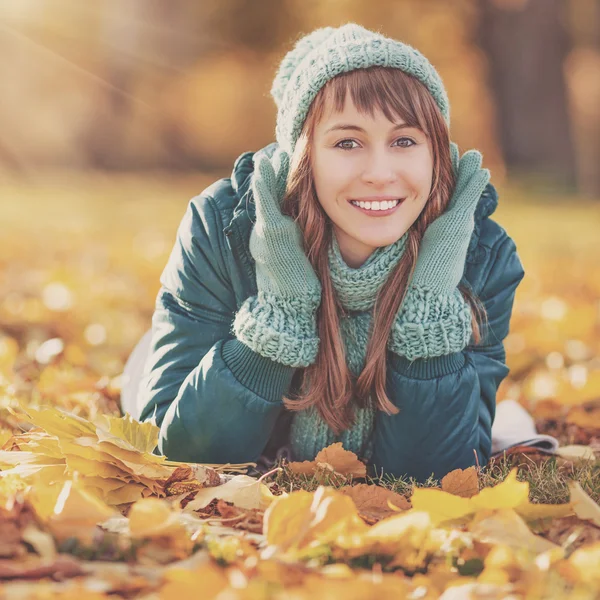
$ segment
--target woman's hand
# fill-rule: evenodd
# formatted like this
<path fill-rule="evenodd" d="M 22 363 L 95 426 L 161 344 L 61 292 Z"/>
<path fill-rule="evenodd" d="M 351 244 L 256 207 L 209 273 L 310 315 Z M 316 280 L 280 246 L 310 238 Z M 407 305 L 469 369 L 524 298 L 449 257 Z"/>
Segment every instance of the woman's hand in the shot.
<path fill-rule="evenodd" d="M 316 312 L 321 301 L 321 285 L 304 251 L 301 231 L 293 219 L 281 213 L 280 202 L 284 195 L 289 165 L 289 156 L 277 147 L 272 156 L 263 151 L 254 156 L 255 165 L 252 186 L 256 208 L 256 222 L 250 236 L 249 247 L 256 266 L 257 295 L 247 298 L 236 314 L 233 326 L 234 333 L 238 339 L 261 355 L 286 365 L 296 367 L 307 367 L 316 360 L 319 346 L 316 318 Z"/>
<path fill-rule="evenodd" d="M 304 251 L 301 231 L 293 219 L 281 213 L 280 202 L 284 195 L 289 167 L 289 155 L 278 147 L 270 158 L 266 153 L 261 153 L 256 157 L 252 185 L 256 209 L 256 222 L 250 237 L 249 247 L 256 264 L 257 290 L 290 300 L 302 302 L 315 309 L 319 304 L 321 297 L 321 285 Z"/>
<path fill-rule="evenodd" d="M 420 247 L 417 262 L 411 284 L 438 294 L 451 294 L 462 279 L 469 242 L 474 229 L 474 212 L 480 197 L 490 179 L 489 169 L 481 169 L 482 157 L 481 153 L 475 150 L 468 151 L 460 159 L 457 144 L 451 143 L 451 151 L 453 167 L 457 178 L 455 188 L 447 210 L 431 223 L 426 229 Z"/>
<path fill-rule="evenodd" d="M 478 151 L 469 151 L 459 160 L 458 147 L 451 143 L 452 162 L 457 178 L 455 189 L 447 210 L 427 227 L 421 243 L 415 269 L 404 299 L 394 322 L 388 345 L 393 352 L 412 361 L 418 358 L 429 358 L 461 352 L 468 344 L 472 334 L 471 309 L 458 288 L 464 272 L 467 251 L 474 228 L 474 214 L 478 201 L 490 178 L 489 170 L 481 168 L 482 157 Z"/>

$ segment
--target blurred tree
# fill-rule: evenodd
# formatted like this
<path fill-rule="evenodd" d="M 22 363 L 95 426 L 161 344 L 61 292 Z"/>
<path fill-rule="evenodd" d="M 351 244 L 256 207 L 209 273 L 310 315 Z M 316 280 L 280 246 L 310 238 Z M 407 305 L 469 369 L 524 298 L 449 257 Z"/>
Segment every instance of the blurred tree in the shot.
<path fill-rule="evenodd" d="M 576 145 L 579 190 L 587 196 L 600 199 L 600 124 L 600 0 L 569 0 L 570 31 L 575 45 L 567 60 L 565 72 L 569 89 L 569 96 L 573 128 Z"/>
<path fill-rule="evenodd" d="M 229 0 L 225 2 L 220 2 L 213 14 L 211 25 L 229 45 L 261 53 L 269 52 L 287 45 L 292 37 L 298 33 L 299 17 L 296 4 L 288 0 Z"/>
<path fill-rule="evenodd" d="M 552 179 L 554 183 L 575 187 L 576 169 L 563 66 L 570 47 L 565 21 L 565 0 L 479 0 L 480 22 L 478 42 L 488 56 L 490 85 L 495 96 L 500 144 L 509 173 L 540 174 Z"/>
<path fill-rule="evenodd" d="M 147 99 L 141 100 L 135 96 L 138 81 L 150 78 L 155 82 L 157 94 L 163 86 L 168 86 L 174 74 L 181 73 L 209 51 L 220 51 L 224 46 L 208 34 L 208 16 L 214 9 L 214 0 L 191 4 L 188 0 L 171 0 L 167 4 L 161 0 L 105 0 L 98 14 L 98 50 L 104 70 L 104 79 L 108 84 L 99 94 L 97 114 L 82 137 L 89 164 L 105 168 L 131 167 L 137 160 L 126 144 L 129 124 L 137 110 L 148 122 L 154 119 L 159 122 L 152 127 L 166 149 L 166 159 L 169 167 L 192 167 L 192 161 L 181 144 L 177 130 L 164 122 Z"/>

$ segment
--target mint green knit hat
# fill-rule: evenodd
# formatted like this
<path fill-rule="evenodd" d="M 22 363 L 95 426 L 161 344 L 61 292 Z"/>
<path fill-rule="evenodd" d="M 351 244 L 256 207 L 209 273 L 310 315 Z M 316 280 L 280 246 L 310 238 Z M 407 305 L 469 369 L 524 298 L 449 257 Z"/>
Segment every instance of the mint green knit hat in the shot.
<path fill-rule="evenodd" d="M 320 89 L 331 79 L 340 74 L 357 69 L 378 66 L 397 68 L 421 81 L 427 88 L 435 100 L 449 126 L 450 120 L 449 101 L 441 78 L 431 63 L 416 49 L 399 41 L 391 39 L 353 23 L 349 23 L 337 28 L 327 27 L 318 29 L 300 39 L 282 60 L 272 85 L 271 92 L 277 106 L 276 138 L 280 148 L 292 155 L 310 106 Z"/>

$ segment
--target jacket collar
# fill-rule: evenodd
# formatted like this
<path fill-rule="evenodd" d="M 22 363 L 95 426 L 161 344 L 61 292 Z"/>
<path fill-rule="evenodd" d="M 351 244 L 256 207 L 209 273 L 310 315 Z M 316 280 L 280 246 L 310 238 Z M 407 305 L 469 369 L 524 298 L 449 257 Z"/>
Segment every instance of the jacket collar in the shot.
<path fill-rule="evenodd" d="M 255 220 L 255 207 L 251 189 L 251 177 L 254 167 L 253 158 L 254 152 L 249 151 L 240 155 L 235 161 L 231 176 L 232 187 L 239 201 L 234 209 L 230 224 L 226 227 L 226 231 L 236 227 L 239 233 L 244 233 L 244 241 L 248 238 Z M 476 263 L 481 260 L 481 249 L 478 245 L 483 220 L 494 213 L 498 205 L 498 195 L 494 186 L 489 182 L 481 196 L 476 208 L 474 216 L 474 229 L 467 253 L 466 262 Z M 271 143 L 261 150 L 269 152 L 275 147 L 277 143 Z M 251 260 L 248 253 L 247 259 Z"/>

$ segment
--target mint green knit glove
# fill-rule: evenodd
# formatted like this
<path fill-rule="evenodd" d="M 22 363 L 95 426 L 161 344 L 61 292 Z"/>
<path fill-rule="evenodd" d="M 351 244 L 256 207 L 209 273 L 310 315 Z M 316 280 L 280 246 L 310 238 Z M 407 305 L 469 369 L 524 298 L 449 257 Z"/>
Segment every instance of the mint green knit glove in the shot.
<path fill-rule="evenodd" d="M 411 360 L 450 354 L 464 349 L 468 344 L 472 335 L 471 310 L 457 287 L 463 276 L 467 251 L 474 228 L 474 213 L 479 200 L 490 179 L 489 169 L 481 169 L 482 155 L 476 150 L 467 151 L 459 160 L 459 148 L 452 142 L 451 147 L 452 164 L 457 178 L 455 189 L 447 210 L 430 224 L 424 234 L 420 247 L 416 265 L 407 293 L 393 325 L 389 346 L 392 351 Z"/>
<path fill-rule="evenodd" d="M 293 219 L 280 211 L 280 199 L 284 196 L 289 168 L 289 155 L 276 146 L 274 152 L 270 149 L 255 154 L 252 187 L 256 209 L 256 222 L 250 236 L 249 247 L 255 262 L 258 294 L 247 299 L 239 309 L 234 320 L 233 329 L 237 338 L 256 352 L 282 364 L 295 367 L 306 367 L 313 363 L 317 356 L 319 341 L 316 323 L 316 312 L 321 300 L 321 285 L 304 251 L 301 231 Z"/>

